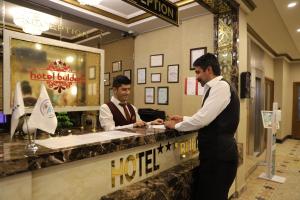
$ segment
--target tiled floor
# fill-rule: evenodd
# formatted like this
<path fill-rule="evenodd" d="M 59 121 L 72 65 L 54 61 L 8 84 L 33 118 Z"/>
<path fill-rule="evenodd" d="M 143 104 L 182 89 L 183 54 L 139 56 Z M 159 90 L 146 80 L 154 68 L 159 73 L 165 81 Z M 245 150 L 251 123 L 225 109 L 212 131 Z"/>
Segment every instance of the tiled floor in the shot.
<path fill-rule="evenodd" d="M 248 177 L 247 182 L 246 190 L 237 198 L 232 198 L 235 200 L 300 200 L 300 140 L 296 140 L 288 139 L 282 144 L 277 144 L 276 151 L 276 175 L 281 176 L 286 178 L 286 182 L 282 184 L 257 178 L 261 173 L 265 171 L 265 167 L 261 166 L 257 167 L 253 173 Z"/>

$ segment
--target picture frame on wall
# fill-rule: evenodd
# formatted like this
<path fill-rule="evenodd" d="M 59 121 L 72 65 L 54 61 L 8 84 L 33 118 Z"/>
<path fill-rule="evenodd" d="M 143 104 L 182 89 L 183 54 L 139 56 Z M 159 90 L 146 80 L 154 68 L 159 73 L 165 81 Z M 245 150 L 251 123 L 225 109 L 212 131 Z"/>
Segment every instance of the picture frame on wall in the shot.
<path fill-rule="evenodd" d="M 96 79 L 96 66 L 90 66 L 89 69 L 89 79 L 91 80 Z"/>
<path fill-rule="evenodd" d="M 123 73 L 124 76 L 128 77 L 129 80 L 131 80 L 131 70 L 124 70 Z"/>
<path fill-rule="evenodd" d="M 110 73 L 108 72 L 109 73 L 104 73 L 104 86 L 109 86 L 110 84 Z"/>
<path fill-rule="evenodd" d="M 193 63 L 194 63 L 196 59 L 203 55 L 207 53 L 207 47 L 198 47 L 200 48 L 196 48 L 190 49 L 190 70 L 194 70 L 195 68 L 193 67 Z"/>
<path fill-rule="evenodd" d="M 112 72 L 118 72 L 122 70 L 122 61 L 114 61 L 116 62 L 112 62 Z"/>
<path fill-rule="evenodd" d="M 175 64 L 171 65 L 168 65 L 168 67 L 167 72 L 168 70 L 167 78 L 167 82 L 170 83 L 179 83 L 179 64 Z"/>
<path fill-rule="evenodd" d="M 161 73 L 151 73 L 151 81 L 152 83 L 156 83 L 161 82 Z"/>
<path fill-rule="evenodd" d="M 146 68 L 138 68 L 137 71 L 137 84 L 146 84 Z"/>
<path fill-rule="evenodd" d="M 155 88 L 153 87 L 145 87 L 145 104 L 154 104 L 155 102 Z"/>
<path fill-rule="evenodd" d="M 150 67 L 163 67 L 164 55 L 165 54 L 157 54 L 153 55 L 150 55 Z"/>
<path fill-rule="evenodd" d="M 162 105 L 168 105 L 169 101 L 169 88 L 167 87 L 158 87 L 157 92 L 157 104 Z"/>

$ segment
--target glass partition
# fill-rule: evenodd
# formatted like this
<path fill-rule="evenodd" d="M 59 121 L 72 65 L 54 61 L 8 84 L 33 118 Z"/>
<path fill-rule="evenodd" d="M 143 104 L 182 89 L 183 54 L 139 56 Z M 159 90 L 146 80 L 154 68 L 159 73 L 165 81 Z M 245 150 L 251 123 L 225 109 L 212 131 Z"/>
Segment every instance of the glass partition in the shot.
<path fill-rule="evenodd" d="M 4 87 L 7 88 L 4 92 L 4 112 L 9 113 L 13 103 L 13 92 L 18 81 L 20 82 L 25 106 L 29 108 L 28 111 L 35 105 L 35 102 L 39 95 L 40 87 L 42 83 L 46 86 L 49 96 L 56 111 L 98 110 L 103 98 L 102 79 L 104 60 L 103 50 L 83 46 L 21 33 L 5 30 L 4 33 Z"/>

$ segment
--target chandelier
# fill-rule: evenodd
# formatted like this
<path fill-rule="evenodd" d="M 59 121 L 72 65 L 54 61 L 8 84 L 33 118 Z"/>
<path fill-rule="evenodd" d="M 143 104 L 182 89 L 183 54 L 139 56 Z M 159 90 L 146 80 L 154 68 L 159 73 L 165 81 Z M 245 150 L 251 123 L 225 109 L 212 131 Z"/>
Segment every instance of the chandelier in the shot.
<path fill-rule="evenodd" d="M 85 5 L 96 6 L 100 4 L 102 0 L 77 0 L 81 5 Z"/>
<path fill-rule="evenodd" d="M 24 32 L 27 33 L 34 35 L 40 35 L 45 31 L 49 30 L 50 26 L 54 21 L 54 17 L 50 15 L 40 12 L 26 8 L 20 7 L 16 8 L 12 8 L 13 21 L 17 26 L 21 27 Z"/>

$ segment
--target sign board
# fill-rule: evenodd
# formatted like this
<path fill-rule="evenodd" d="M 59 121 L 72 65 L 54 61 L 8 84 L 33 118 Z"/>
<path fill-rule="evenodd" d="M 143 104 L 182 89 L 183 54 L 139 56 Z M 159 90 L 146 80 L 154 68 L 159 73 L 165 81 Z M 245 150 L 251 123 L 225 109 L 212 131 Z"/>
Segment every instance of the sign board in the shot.
<path fill-rule="evenodd" d="M 264 128 L 272 128 L 272 121 L 273 111 L 261 111 L 262 119 Z"/>
<path fill-rule="evenodd" d="M 178 7 L 171 2 L 170 2 L 167 0 L 154 0 L 156 1 L 150 0 L 122 0 L 136 7 L 154 15 L 174 25 L 178 26 Z"/>

